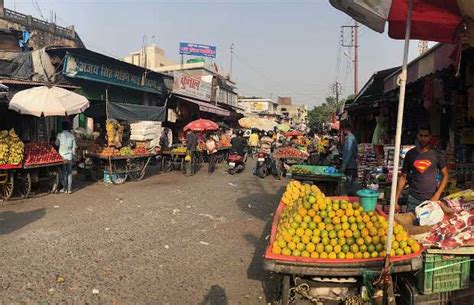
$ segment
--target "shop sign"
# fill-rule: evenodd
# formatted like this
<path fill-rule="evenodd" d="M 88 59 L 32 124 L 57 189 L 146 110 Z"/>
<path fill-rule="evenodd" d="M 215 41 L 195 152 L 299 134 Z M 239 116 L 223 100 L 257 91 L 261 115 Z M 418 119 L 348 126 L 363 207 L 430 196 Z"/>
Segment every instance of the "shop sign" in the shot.
<path fill-rule="evenodd" d="M 102 63 L 95 59 L 91 58 L 87 58 L 67 53 L 65 60 L 63 71 L 63 74 L 69 77 L 83 79 L 105 83 L 154 93 L 160 93 L 164 92 L 164 84 L 162 79 L 149 77 L 149 75 L 145 76 L 141 73 L 136 71 L 130 71 L 110 64 Z"/>
<path fill-rule="evenodd" d="M 198 44 L 190 43 L 180 42 L 179 51 L 179 53 L 183 55 L 187 55 L 198 56 L 215 58 L 216 56 L 216 47 L 214 46 Z"/>
<path fill-rule="evenodd" d="M 182 72 L 174 72 L 173 93 L 206 101 L 210 101 L 211 99 L 212 87 L 211 83 L 205 82 L 200 79 L 190 76 Z"/>
<path fill-rule="evenodd" d="M 252 105 L 252 111 L 259 111 L 257 112 L 268 111 L 269 109 L 269 103 L 267 102 L 253 102 Z"/>

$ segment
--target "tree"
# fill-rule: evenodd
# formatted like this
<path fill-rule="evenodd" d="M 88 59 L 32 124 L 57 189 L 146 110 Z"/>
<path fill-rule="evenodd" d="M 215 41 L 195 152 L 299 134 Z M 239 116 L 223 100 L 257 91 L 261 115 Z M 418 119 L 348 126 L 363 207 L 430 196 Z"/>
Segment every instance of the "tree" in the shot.
<path fill-rule="evenodd" d="M 339 111 L 345 100 L 345 99 L 337 101 L 334 96 L 328 96 L 323 104 L 316 106 L 308 112 L 308 117 L 309 127 L 312 129 L 321 129 L 324 123 L 330 122 L 333 114 Z"/>

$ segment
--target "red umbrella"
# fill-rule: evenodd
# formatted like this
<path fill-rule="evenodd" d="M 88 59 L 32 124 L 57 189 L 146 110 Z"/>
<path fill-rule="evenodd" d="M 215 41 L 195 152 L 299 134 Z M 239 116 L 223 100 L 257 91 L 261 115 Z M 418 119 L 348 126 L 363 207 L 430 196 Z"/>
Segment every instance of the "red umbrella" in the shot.
<path fill-rule="evenodd" d="M 193 121 L 186 125 L 183 130 L 185 131 L 190 130 L 197 131 L 216 130 L 220 127 L 214 122 L 206 119 L 199 119 L 194 121 Z"/>
<path fill-rule="evenodd" d="M 302 134 L 301 132 L 297 130 L 295 130 L 287 132 L 283 135 L 286 137 L 301 136 Z"/>

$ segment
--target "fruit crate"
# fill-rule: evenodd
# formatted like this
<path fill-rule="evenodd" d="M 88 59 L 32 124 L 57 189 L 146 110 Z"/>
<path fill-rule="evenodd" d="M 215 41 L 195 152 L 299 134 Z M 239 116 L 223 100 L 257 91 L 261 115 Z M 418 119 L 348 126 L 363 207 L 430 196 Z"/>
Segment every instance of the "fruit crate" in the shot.
<path fill-rule="evenodd" d="M 417 275 L 417 284 L 419 291 L 423 294 L 431 294 L 441 292 L 447 292 L 462 289 L 468 287 L 470 278 L 470 255 L 459 255 L 449 256 L 437 254 L 424 253 L 423 268 Z"/>

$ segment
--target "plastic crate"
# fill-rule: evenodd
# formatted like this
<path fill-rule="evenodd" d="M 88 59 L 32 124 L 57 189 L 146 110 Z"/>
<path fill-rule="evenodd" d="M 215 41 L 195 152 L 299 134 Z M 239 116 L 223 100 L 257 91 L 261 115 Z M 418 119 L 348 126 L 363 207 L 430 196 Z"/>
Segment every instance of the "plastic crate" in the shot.
<path fill-rule="evenodd" d="M 424 253 L 423 269 L 418 272 L 417 277 L 417 285 L 421 294 L 429 294 L 441 292 L 447 292 L 462 289 L 469 286 L 470 274 L 470 256 L 466 255 L 455 255 L 449 256 L 437 254 L 432 254 Z"/>
<path fill-rule="evenodd" d="M 416 279 L 409 275 L 400 275 L 395 278 L 396 288 L 396 293 L 397 297 L 396 302 L 397 305 L 447 305 L 452 298 L 451 293 L 449 292 L 443 292 L 426 295 L 420 294 L 416 286 Z"/>

